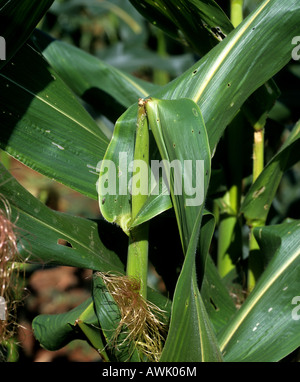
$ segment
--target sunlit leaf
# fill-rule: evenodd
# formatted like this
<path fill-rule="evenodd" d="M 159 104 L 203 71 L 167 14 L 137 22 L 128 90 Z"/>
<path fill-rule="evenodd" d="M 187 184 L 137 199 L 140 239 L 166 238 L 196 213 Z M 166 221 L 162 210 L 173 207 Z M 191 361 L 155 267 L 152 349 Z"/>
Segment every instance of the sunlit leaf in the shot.
<path fill-rule="evenodd" d="M 141 97 L 146 97 L 158 87 L 151 83 L 142 80 L 121 71 L 76 47 L 58 40 L 55 40 L 37 30 L 36 29 L 33 40 L 57 74 L 61 77 L 74 93 L 90 104 L 97 110 L 115 122 L 115 121 L 124 111 Z"/>
<path fill-rule="evenodd" d="M 74 95 L 38 52 L 26 44 L 0 72 L 0 122 L 2 127 L 0 131 L 0 147 L 21 162 L 48 177 L 64 184 L 92 198 L 97 199 L 96 183 L 98 176 L 96 166 L 103 156 L 108 144 L 108 139 L 102 132 L 96 123 L 79 102 Z"/>
<path fill-rule="evenodd" d="M 117 255 L 113 252 L 107 249 L 99 239 L 98 228 L 97 224 L 89 220 L 52 210 L 46 206 L 21 186 L 4 168 L 1 163 L 0 193 L 8 201 L 12 214 L 11 218 L 13 222 L 15 221 L 18 228 L 19 239 L 19 252 L 23 259 L 33 262 L 64 265 L 104 271 L 113 270 L 123 272 L 123 265 Z"/>
<path fill-rule="evenodd" d="M 210 171 L 210 152 L 205 128 L 200 111 L 195 103 L 187 99 L 172 101 L 149 99 L 146 104 L 147 117 L 163 160 L 170 164 L 177 160 L 181 165 L 182 172 L 178 172 L 178 168 L 174 168 L 170 175 L 168 183 L 174 207 L 185 259 L 176 287 L 173 300 L 170 326 L 165 346 L 162 354 L 161 361 L 221 361 L 222 357 L 218 349 L 218 345 L 200 294 L 197 283 L 195 259 L 195 254 L 197 249 L 204 202 L 208 186 Z M 200 248 L 200 269 L 205 267 L 205 258 L 207 254 L 207 248 L 204 244 Z M 197 171 L 196 181 L 197 185 L 194 193 L 191 192 L 193 175 L 193 171 Z M 185 164 L 190 158 L 197 159 L 189 171 Z M 164 163 L 164 168 L 166 172 L 171 170 Z M 202 170 L 196 165 L 200 163 L 204 164 Z M 179 187 L 180 179 L 184 185 L 184 189 Z M 201 196 L 196 192 L 202 190 Z M 182 131 L 186 132 L 183 136 Z"/>
<path fill-rule="evenodd" d="M 262 252 L 272 259 L 251 293 L 219 337 L 219 342 L 226 361 L 243 362 L 276 362 L 283 358 L 297 348 L 300 344 L 298 302 L 294 297 L 299 295 L 299 289 L 298 282 L 300 274 L 300 248 L 299 243 L 300 225 L 299 221 L 273 226 L 255 228 L 254 233 Z"/>

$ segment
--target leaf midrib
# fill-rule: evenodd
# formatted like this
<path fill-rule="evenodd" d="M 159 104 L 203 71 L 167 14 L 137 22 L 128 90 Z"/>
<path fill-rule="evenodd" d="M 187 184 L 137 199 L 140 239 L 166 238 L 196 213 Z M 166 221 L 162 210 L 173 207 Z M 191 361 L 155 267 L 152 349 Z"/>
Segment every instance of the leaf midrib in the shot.
<path fill-rule="evenodd" d="M 230 40 L 226 49 L 223 49 L 217 59 L 211 67 L 209 71 L 206 75 L 201 84 L 196 94 L 192 98 L 195 103 L 198 103 L 201 96 L 214 75 L 222 65 L 222 64 L 235 45 L 238 41 L 238 40 L 242 38 L 244 33 L 248 30 L 249 27 L 252 23 L 269 3 L 272 0 L 266 0 L 266 2 L 261 5 L 257 10 L 245 23 L 241 25 L 240 30 L 238 30 L 235 36 Z"/>
<path fill-rule="evenodd" d="M 52 104 L 51 103 L 46 101 L 45 99 L 34 93 L 25 87 L 16 82 L 10 78 L 6 76 L 1 73 L 1 76 L 12 83 L 13 84 L 26 92 L 43 103 L 47 105 L 69 119 L 94 136 L 99 140 L 103 141 L 107 145 L 107 141 L 102 137 L 91 130 L 77 120 L 72 117 L 68 114 L 64 112 L 60 109 L 56 107 Z"/>

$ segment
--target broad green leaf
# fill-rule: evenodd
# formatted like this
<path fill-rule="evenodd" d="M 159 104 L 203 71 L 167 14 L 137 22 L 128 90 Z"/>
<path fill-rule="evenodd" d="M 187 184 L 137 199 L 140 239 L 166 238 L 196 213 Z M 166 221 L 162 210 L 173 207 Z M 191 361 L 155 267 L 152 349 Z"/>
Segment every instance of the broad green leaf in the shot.
<path fill-rule="evenodd" d="M 215 228 L 215 216 L 206 210 L 204 210 L 203 214 L 201 227 L 200 231 L 198 252 L 205 257 L 205 271 L 203 276 L 204 269 L 201 265 L 196 268 L 197 272 L 197 278 L 200 291 L 206 311 L 216 333 L 222 329 L 229 321 L 235 312 L 236 310 L 233 300 L 220 276 L 214 263 L 209 253 L 211 242 Z M 198 264 L 198 259 L 196 255 L 196 267 Z"/>
<path fill-rule="evenodd" d="M 100 170 L 100 175 L 98 188 L 99 200 L 99 204 L 102 215 L 107 221 L 116 223 L 126 232 L 130 224 L 131 216 L 131 197 L 129 185 L 130 179 L 132 175 L 129 170 L 129 166 L 133 160 L 134 150 L 134 143 L 138 109 L 136 103 L 126 111 L 117 121 L 112 139 L 109 145 L 104 158 L 99 166 Z"/>
<path fill-rule="evenodd" d="M 135 227 L 144 222 L 149 220 L 163 212 L 171 208 L 172 208 L 172 203 L 169 194 L 169 192 L 165 184 L 160 180 L 160 185 L 162 192 L 158 195 L 150 195 L 145 203 L 135 218 L 130 224 L 131 228 Z"/>
<path fill-rule="evenodd" d="M 105 271 L 113 270 L 123 272 L 123 266 L 117 255 L 113 252 L 108 250 L 99 239 L 98 229 L 97 224 L 88 220 L 59 212 L 53 211 L 38 200 L 20 185 L 1 164 L 0 194 L 6 198 L 10 206 L 12 214 L 11 220 L 16 222 L 20 236 L 19 247 L 19 252 L 22 258 L 31 262 L 41 262 L 49 264 L 57 264 L 84 268 Z"/>
<path fill-rule="evenodd" d="M 73 94 L 59 77 L 49 66 L 39 53 L 26 44 L 0 72 L 0 122 L 2 127 L 0 131 L 0 147 L 27 166 L 92 198 L 97 199 L 96 183 L 98 176 L 96 170 L 97 164 L 103 156 L 108 144 L 108 140 L 91 117 L 80 104 Z"/>
<path fill-rule="evenodd" d="M 264 0 L 244 0 L 243 7 L 243 12 L 246 16 L 257 8 L 263 1 Z"/>
<path fill-rule="evenodd" d="M 195 220 L 198 218 L 199 213 L 203 214 L 203 206 L 209 181 L 210 173 L 210 154 L 205 127 L 200 110 L 194 102 L 188 99 L 170 101 L 151 98 L 146 101 L 146 110 L 150 128 L 152 131 L 162 159 L 168 162 L 162 164 L 166 174 L 170 174 L 170 181 L 166 183 L 169 188 L 178 223 L 181 241 L 185 253 L 190 243 L 190 237 L 194 229 Z M 151 171 L 155 170 L 151 162 Z"/>
<path fill-rule="evenodd" d="M 172 203 L 167 186 L 161 179 L 159 179 L 161 192 L 159 195 L 149 195 L 146 202 L 137 215 L 133 222 L 131 222 L 130 227 L 134 227 L 144 222 L 149 220 L 172 207 Z M 208 192 L 208 196 L 219 192 L 223 192 L 226 190 L 225 183 L 224 175 L 223 171 L 219 170 L 212 170 Z M 160 158 L 157 159 L 161 160 Z"/>
<path fill-rule="evenodd" d="M 253 12 L 234 30 L 228 34 L 226 38 L 215 47 L 190 69 L 181 76 L 174 80 L 152 96 L 166 99 L 191 98 L 200 107 L 207 130 L 211 149 L 215 148 L 226 127 L 249 96 L 288 63 L 291 58 L 292 47 L 291 42 L 297 28 L 300 15 L 300 3 L 295 0 L 266 0 Z"/>
<path fill-rule="evenodd" d="M 0 36 L 5 39 L 5 60 L 1 54 L 0 61 L 0 69 L 9 61 L 30 36 L 36 26 L 53 2 L 55 0 L 24 0 L 21 2 L 18 0 L 0 0 Z M 2 43 L 0 47 L 3 47 Z M 2 49 L 1 53 L 3 53 Z"/>
<path fill-rule="evenodd" d="M 175 0 L 171 1 L 163 0 L 156 1 L 150 0 L 144 0 L 140 1 L 134 0 L 129 0 L 138 10 L 142 15 L 148 19 L 151 23 L 160 28 L 175 38 L 182 40 L 183 36 L 188 44 L 192 47 L 194 51 L 201 55 L 205 54 L 228 34 L 233 28 L 232 24 L 223 11 L 214 0 L 199 1 L 193 0 Z"/>
<path fill-rule="evenodd" d="M 205 267 L 205 272 L 203 280 L 200 291 L 207 313 L 215 331 L 217 333 L 225 327 L 236 312 L 236 308 L 234 304 L 233 299 L 230 295 L 223 280 L 222 280 L 214 263 L 210 256 L 208 254 Z M 202 228 L 201 233 L 202 235 Z"/>
<path fill-rule="evenodd" d="M 170 99 L 189 98 L 196 102 L 200 108 L 207 130 L 211 151 L 213 152 L 225 129 L 251 94 L 275 74 L 291 59 L 291 40 L 297 27 L 300 14 L 300 4 L 294 0 L 265 0 L 259 8 L 252 13 L 233 31 L 221 42 L 185 73 L 151 96 L 157 98 Z M 128 164 L 133 160 L 134 135 L 136 128 L 137 105 L 133 105 L 121 116 L 116 125 L 111 143 L 104 158 L 118 163 L 120 151 L 127 153 Z M 151 205 L 151 210 L 140 211 L 139 224 L 150 219 L 152 208 L 154 217 L 171 206 L 166 197 L 159 196 L 148 201 Z M 115 200 L 115 208 L 111 202 L 108 207 L 113 209 L 114 222 L 121 213 L 126 222 L 125 226 L 129 224 L 125 216 L 130 209 L 130 198 L 118 194 Z M 275 98 L 278 93 L 273 87 L 264 87 L 272 93 L 271 98 Z M 117 206 L 122 206 L 123 212 L 118 210 Z"/>
<path fill-rule="evenodd" d="M 219 337 L 219 342 L 226 362 L 274 362 L 278 361 L 300 346 L 299 317 L 299 300 L 300 252 L 299 238 L 300 230 L 300 220 L 289 223 L 285 223 L 275 226 L 258 227 L 253 230 L 262 254 L 267 252 L 269 257 L 272 251 L 272 259 L 251 293 Z"/>
<path fill-rule="evenodd" d="M 226 15 L 214 0 L 197 1 L 193 0 L 176 0 L 171 2 L 164 0 L 157 1 L 147 0 L 140 1 L 132 0 L 132 2 L 143 15 L 156 25 L 168 32 L 168 27 L 170 22 L 174 30 L 173 37 L 177 34 L 185 37 L 188 43 L 194 51 L 203 56 L 212 48 L 224 39 L 234 28 L 230 21 Z M 278 96 L 278 90 L 276 85 L 272 79 L 252 94 L 243 107 L 244 112 L 252 124 L 260 122 L 266 118 L 268 112 Z"/>
<path fill-rule="evenodd" d="M 92 298 L 90 298 L 73 309 L 65 313 L 55 314 L 46 314 L 40 315 L 34 318 L 32 325 L 35 337 L 41 344 L 45 348 L 52 351 L 57 350 L 66 345 L 73 340 L 78 339 L 86 339 L 79 325 L 83 324 L 91 329 L 94 328 L 93 333 L 93 342 L 97 349 L 104 350 L 104 346 L 102 340 L 98 320 L 93 309 L 93 302 Z M 84 321 L 81 319 L 84 314 Z"/>
<path fill-rule="evenodd" d="M 102 336 L 104 331 L 107 339 L 111 338 L 112 332 L 112 328 L 117 324 L 114 320 L 119 318 L 117 310 L 114 310 L 114 303 L 110 296 L 106 293 L 103 285 L 100 279 L 94 276 L 95 278 L 93 297 L 96 299 L 90 298 L 75 308 L 66 313 L 54 314 L 43 314 L 34 318 L 32 325 L 35 337 L 45 349 L 53 351 L 58 350 L 73 340 L 78 339 L 86 340 L 98 351 L 105 361 L 110 361 L 117 360 L 112 352 L 110 352 Z M 150 299 L 165 311 L 166 319 L 169 316 L 170 304 L 167 299 L 160 295 L 156 292 L 149 289 L 149 295 Z M 97 315 L 101 320 L 103 326 L 101 329 Z M 112 322 L 109 320 L 113 316 Z"/>
<path fill-rule="evenodd" d="M 114 133 L 103 161 L 100 166 L 100 177 L 106 176 L 107 167 L 113 162 L 117 167 L 116 178 L 113 173 L 112 178 L 108 179 L 108 185 L 115 181 L 116 189 L 116 193 L 111 192 L 110 196 L 104 181 L 99 182 L 99 203 L 101 212 L 104 218 L 110 222 L 115 222 L 122 227 L 125 232 L 130 228 L 149 220 L 155 216 L 170 208 L 172 205 L 168 190 L 164 182 L 160 178 L 159 185 L 161 192 L 156 195 L 154 193 L 150 194 L 147 201 L 138 214 L 135 220 L 131 222 L 131 203 L 130 184 L 133 174 L 131 169 L 134 157 L 134 150 L 136 126 L 138 109 L 135 103 L 119 118 L 115 126 Z M 150 156 L 151 160 L 161 160 L 153 137 L 150 131 Z M 149 177 L 149 184 L 151 180 Z"/>
<path fill-rule="evenodd" d="M 210 152 L 205 128 L 200 111 L 195 103 L 187 99 L 169 101 L 149 99 L 145 105 L 149 125 L 153 133 L 162 158 L 165 171 L 170 171 L 170 177 L 167 183 L 170 190 L 182 244 L 185 255 L 185 260 L 176 287 L 173 300 L 170 326 L 165 346 L 162 354 L 161 361 L 218 361 L 222 358 L 201 297 L 198 289 L 196 273 L 195 254 L 197 248 L 205 198 L 210 174 Z M 200 248 L 205 253 L 200 253 L 200 269 L 204 269 L 207 250 L 203 242 Z M 202 191 L 201 195 L 191 193 L 192 179 L 197 184 L 196 189 Z M 180 167 L 175 167 L 172 172 L 166 162 L 173 165 L 180 163 Z M 187 161 L 192 162 L 193 166 L 188 172 Z M 198 162 L 204 164 L 202 169 L 197 166 Z M 182 181 L 181 188 L 179 182 Z"/>
<path fill-rule="evenodd" d="M 241 212 L 243 213 L 249 224 L 254 224 L 259 225 L 264 223 L 266 219 L 284 172 L 300 160 L 300 121 L 295 126 L 277 154 L 271 159 L 249 190 L 241 206 Z"/>
<path fill-rule="evenodd" d="M 210 319 L 206 310 L 196 282 L 196 277 L 195 270 L 192 265 L 186 262 L 187 266 L 182 268 L 181 275 L 178 280 L 173 301 L 170 326 L 165 346 L 160 361 L 163 362 L 219 362 L 223 360 Z M 190 258 L 191 251 L 186 253 L 186 258 Z M 191 274 L 191 267 L 193 273 Z"/>
<path fill-rule="evenodd" d="M 55 40 L 37 30 L 36 29 L 33 40 L 57 74 L 61 77 L 74 93 L 93 106 L 99 111 L 114 122 L 124 111 L 141 97 L 146 97 L 158 87 L 155 85 L 132 76 L 117 69 L 80 49 L 63 42 Z"/>

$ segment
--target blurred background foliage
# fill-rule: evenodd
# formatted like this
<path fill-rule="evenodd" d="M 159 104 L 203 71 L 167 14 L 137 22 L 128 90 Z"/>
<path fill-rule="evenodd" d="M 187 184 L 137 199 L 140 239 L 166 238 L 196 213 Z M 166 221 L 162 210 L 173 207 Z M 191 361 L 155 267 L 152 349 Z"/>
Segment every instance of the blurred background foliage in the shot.
<path fill-rule="evenodd" d="M 121 70 L 158 85 L 163 85 L 179 75 L 191 66 L 199 57 L 182 41 L 176 41 L 145 20 L 135 9 L 128 0 L 56 0 L 37 28 L 58 39 L 80 48 Z M 34 338 L 31 329 L 31 320 L 38 314 L 64 312 L 76 306 L 87 298 L 90 288 L 91 272 L 67 267 L 51 267 L 46 266 L 27 266 L 26 271 L 27 291 L 23 302 L 19 309 L 19 330 L 11 346 L 6 349 L 12 352 L 3 355 L 10 361 L 28 362 L 37 361 L 94 361 L 99 360 L 98 354 L 81 341 L 77 341 L 56 352 L 49 352 L 41 348 Z M 65 212 L 94 219 L 99 218 L 99 210 L 98 203 L 38 174 L 1 152 L 1 160 L 22 185 L 51 208 Z M 287 133 L 300 118 L 300 63 L 292 60 L 274 79 L 282 93 L 271 112 L 265 128 L 266 136 L 266 163 L 277 151 L 284 140 Z M 300 162 L 285 173 L 268 218 L 270 224 L 280 223 L 288 218 L 300 218 Z M 244 171 L 245 188 L 248 180 L 251 175 L 251 163 L 252 135 L 249 127 L 249 135 L 245 134 L 245 150 L 249 155 Z M 254 10 L 261 0 L 244 0 L 244 17 Z M 216 1 L 229 16 L 229 0 Z M 159 277 L 153 273 L 152 282 L 163 290 Z M 213 162 L 214 167 L 218 169 L 222 156 L 216 155 Z M 101 118 L 112 132 L 113 124 L 101 116 L 95 116 Z M 89 106 L 85 105 L 91 113 L 96 113 Z"/>
<path fill-rule="evenodd" d="M 91 0 L 65 0 L 55 2 L 52 7 L 39 26 L 43 30 L 49 33 L 54 37 L 72 44 L 92 54 L 117 68 L 135 75 L 162 85 L 180 74 L 194 63 L 194 56 L 181 44 L 167 37 L 156 28 L 148 23 L 144 19 L 128 1 L 120 0 L 101 1 Z"/>

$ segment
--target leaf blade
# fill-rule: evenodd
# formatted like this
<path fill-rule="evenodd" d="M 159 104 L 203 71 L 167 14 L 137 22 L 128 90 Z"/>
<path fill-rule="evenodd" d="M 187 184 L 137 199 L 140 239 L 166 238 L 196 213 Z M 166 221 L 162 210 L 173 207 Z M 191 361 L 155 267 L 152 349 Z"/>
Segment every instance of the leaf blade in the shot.
<path fill-rule="evenodd" d="M 81 218 L 52 210 L 46 206 L 27 191 L 17 182 L 1 164 L 0 168 L 1 172 L 1 194 L 8 202 L 10 206 L 12 214 L 11 219 L 17 222 L 17 226 L 20 234 L 20 240 L 18 244 L 19 254 L 23 260 L 28 260 L 32 262 L 42 262 L 106 271 L 114 269 L 119 272 L 123 272 L 123 265 L 118 257 L 114 252 L 107 249 L 100 240 L 98 233 L 98 229 L 97 224 L 86 219 Z M 71 246 L 60 245 L 60 239 L 66 241 Z"/>
<path fill-rule="evenodd" d="M 187 1 L 177 0 L 170 2 L 163 0 L 154 2 L 149 0 L 138 1 L 136 0 L 130 0 L 132 4 L 136 7 L 141 14 L 156 26 L 157 26 L 173 37 L 181 41 L 183 36 L 178 33 L 181 31 L 185 39 L 192 48 L 201 56 L 207 53 L 211 48 L 219 43 L 233 28 L 232 24 L 226 15 L 214 0 L 199 1 L 189 0 Z"/>
<path fill-rule="evenodd" d="M 198 243 L 199 234 L 203 211 L 203 200 L 198 204 L 192 205 L 188 204 L 190 194 L 186 187 L 181 194 L 177 195 L 174 187 L 178 181 L 176 168 L 168 181 L 182 244 L 185 255 L 185 260 L 176 285 L 172 307 L 170 328 L 160 361 L 221 361 L 222 357 L 205 309 L 198 287 L 195 264 L 195 254 Z M 153 133 L 162 158 L 170 163 L 177 159 L 181 164 L 190 158 L 196 158 L 204 161 L 204 169 L 202 181 L 203 193 L 203 199 L 207 191 L 210 172 L 210 152 L 205 127 L 202 119 L 200 110 L 194 102 L 188 99 L 172 101 L 149 99 L 145 104 L 149 125 Z M 204 269 L 207 252 L 203 250 L 200 254 L 200 268 Z M 186 131 L 183 137 L 181 131 Z M 191 181 L 192 175 L 188 174 Z"/>
<path fill-rule="evenodd" d="M 6 64 L 26 41 L 36 26 L 53 2 L 53 0 L 35 1 L 26 0 L 21 2 L 14 0 L 10 1 L 4 0 L 0 0 L 0 36 L 4 37 L 6 50 L 5 59 L 1 58 L 0 61 L 0 69 Z"/>
<path fill-rule="evenodd" d="M 37 30 L 34 33 L 33 41 L 39 48 L 51 66 L 77 96 L 81 98 L 93 106 L 98 111 L 109 118 L 114 122 L 123 112 L 141 97 L 145 97 L 159 87 L 151 83 L 144 81 L 117 69 L 80 49 L 63 42 L 55 40 Z"/>
<path fill-rule="evenodd" d="M 263 362 L 277 362 L 299 346 L 300 340 L 297 322 L 292 315 L 293 308 L 292 301 L 298 292 L 298 286 L 296 281 L 299 277 L 300 252 L 299 243 L 299 220 L 291 223 L 285 223 L 275 226 L 258 227 L 254 229 L 255 236 L 260 246 L 262 251 L 268 251 L 272 248 L 273 256 L 268 266 L 251 293 L 219 338 L 220 345 L 226 361 Z"/>
<path fill-rule="evenodd" d="M 291 57 L 291 42 L 300 12 L 299 4 L 295 1 L 274 1 L 266 0 L 253 12 L 234 30 L 221 42 L 185 73 L 167 85 L 153 96 L 159 98 L 171 99 L 178 98 L 191 98 L 197 103 L 201 110 L 207 129 L 211 150 L 215 148 L 226 127 L 249 96 L 288 63 Z M 278 50 L 281 52 L 280 59 L 276 60 Z M 273 27 L 269 24 L 271 19 Z"/>
<path fill-rule="evenodd" d="M 296 1 L 265 0 L 262 5 L 245 19 L 241 25 L 229 34 L 225 39 L 182 75 L 171 82 L 158 91 L 153 93 L 151 97 L 162 99 L 173 99 L 188 98 L 194 100 L 199 106 L 206 126 L 211 152 L 213 153 L 226 127 L 250 95 L 254 92 L 276 73 L 290 60 L 291 50 L 290 42 L 294 34 L 294 30 L 297 26 L 300 8 Z M 122 123 L 117 123 L 114 131 L 113 140 L 121 136 L 124 141 L 123 151 L 129 151 L 129 162 L 133 159 L 132 152 L 134 143 L 135 121 L 133 106 L 121 116 Z M 164 200 L 159 196 L 151 201 L 154 213 L 152 217 L 171 207 L 171 203 L 164 195 Z M 145 209 L 139 216 L 139 224 L 151 219 L 151 213 Z M 270 98 L 274 99 L 278 94 L 276 88 L 266 86 L 264 90 L 271 90 Z M 115 143 L 106 151 L 109 159 L 113 158 Z M 282 52 L 280 58 L 276 59 L 278 51 Z M 126 137 L 122 126 L 126 127 Z M 130 202 L 121 200 L 126 204 Z M 271 19 L 274 24 L 270 25 Z"/>
<path fill-rule="evenodd" d="M 27 44 L 16 54 L 14 58 L 0 73 L 0 102 L 2 110 L 0 120 L 3 127 L 0 132 L 0 146 L 11 155 L 28 166 L 92 198 L 97 199 L 96 181 L 98 177 L 97 164 L 104 154 L 108 144 L 108 140 L 94 121 L 63 82 L 49 66 L 40 54 Z"/>

